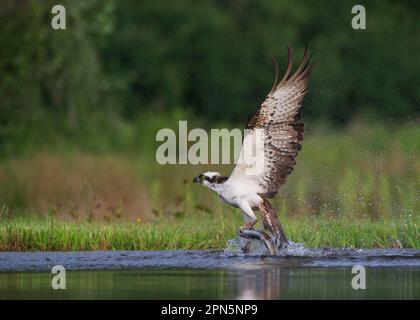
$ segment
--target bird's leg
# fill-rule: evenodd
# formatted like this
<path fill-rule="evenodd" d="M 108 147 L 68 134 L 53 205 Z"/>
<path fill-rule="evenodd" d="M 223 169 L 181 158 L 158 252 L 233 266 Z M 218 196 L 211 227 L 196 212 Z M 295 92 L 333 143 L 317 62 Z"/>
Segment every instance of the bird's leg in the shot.
<path fill-rule="evenodd" d="M 245 229 L 249 230 L 252 229 L 257 222 L 258 220 L 253 211 L 250 205 L 245 201 L 244 201 L 239 204 L 239 208 L 241 209 L 245 221 L 244 228 Z"/>

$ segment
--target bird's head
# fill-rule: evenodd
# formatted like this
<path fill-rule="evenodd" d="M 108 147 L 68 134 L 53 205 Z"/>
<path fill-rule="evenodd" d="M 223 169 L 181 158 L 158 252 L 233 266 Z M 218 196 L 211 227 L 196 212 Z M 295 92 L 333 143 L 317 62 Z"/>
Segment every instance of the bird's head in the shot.
<path fill-rule="evenodd" d="M 203 185 L 211 188 L 213 186 L 222 184 L 229 178 L 225 176 L 223 176 L 218 172 L 212 172 L 208 171 L 201 174 L 195 177 L 193 180 L 194 183 L 200 183 Z"/>

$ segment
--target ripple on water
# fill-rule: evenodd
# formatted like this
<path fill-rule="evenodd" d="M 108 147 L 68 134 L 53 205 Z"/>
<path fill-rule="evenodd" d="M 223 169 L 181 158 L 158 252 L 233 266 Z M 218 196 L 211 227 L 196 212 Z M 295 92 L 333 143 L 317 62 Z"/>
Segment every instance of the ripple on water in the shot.
<path fill-rule="evenodd" d="M 278 256 L 268 256 L 265 246 L 258 241 L 251 241 L 248 245 L 248 252 L 243 252 L 242 248 L 247 244 L 247 240 L 242 238 L 230 239 L 225 250 L 179 250 L 157 251 L 102 251 L 80 252 L 0 252 L 0 271 L 22 271 L 51 270 L 52 266 L 60 264 L 70 270 L 89 269 L 125 269 L 148 268 L 186 268 L 231 269 L 252 268 L 256 269 L 265 268 L 281 268 L 293 266 L 316 267 L 349 267 L 359 264 L 368 267 L 387 267 L 420 268 L 420 249 L 365 249 L 343 248 L 307 248 L 301 243 L 290 242 L 288 248 L 282 250 Z"/>

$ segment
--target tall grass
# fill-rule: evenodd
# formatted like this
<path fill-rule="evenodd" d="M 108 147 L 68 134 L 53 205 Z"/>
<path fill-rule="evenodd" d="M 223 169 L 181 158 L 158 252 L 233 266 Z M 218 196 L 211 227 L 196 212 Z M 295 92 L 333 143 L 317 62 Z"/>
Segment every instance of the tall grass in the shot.
<path fill-rule="evenodd" d="M 4 220 L 0 222 L 0 251 L 27 251 L 40 250 L 44 251 L 91 250 L 149 250 L 184 249 L 207 249 L 224 248 L 228 240 L 234 238 L 237 227 L 241 223 L 237 217 L 233 215 L 224 217 L 222 222 L 219 217 L 211 214 L 202 214 L 195 217 L 177 219 L 168 221 L 162 220 L 153 224 L 149 224 L 122 222 L 110 224 L 106 223 L 79 223 L 58 221 L 54 218 Z M 381 221 L 375 221 L 368 219 L 341 219 L 321 217 L 312 218 L 305 217 L 300 219 L 292 218 L 282 219 L 287 235 L 295 242 L 303 243 L 308 247 L 344 247 L 367 248 L 393 247 L 400 248 L 420 248 L 419 232 L 417 227 L 418 219 L 389 219 Z"/>

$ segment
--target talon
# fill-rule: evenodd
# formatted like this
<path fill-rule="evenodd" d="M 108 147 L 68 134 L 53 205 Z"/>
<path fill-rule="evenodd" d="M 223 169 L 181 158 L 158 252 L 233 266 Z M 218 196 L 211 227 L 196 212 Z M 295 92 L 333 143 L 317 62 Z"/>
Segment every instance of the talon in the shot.
<path fill-rule="evenodd" d="M 256 224 L 258 220 L 254 220 L 256 221 L 251 221 L 246 223 L 244 227 L 244 228 L 249 230 L 253 229 L 254 225 Z"/>

